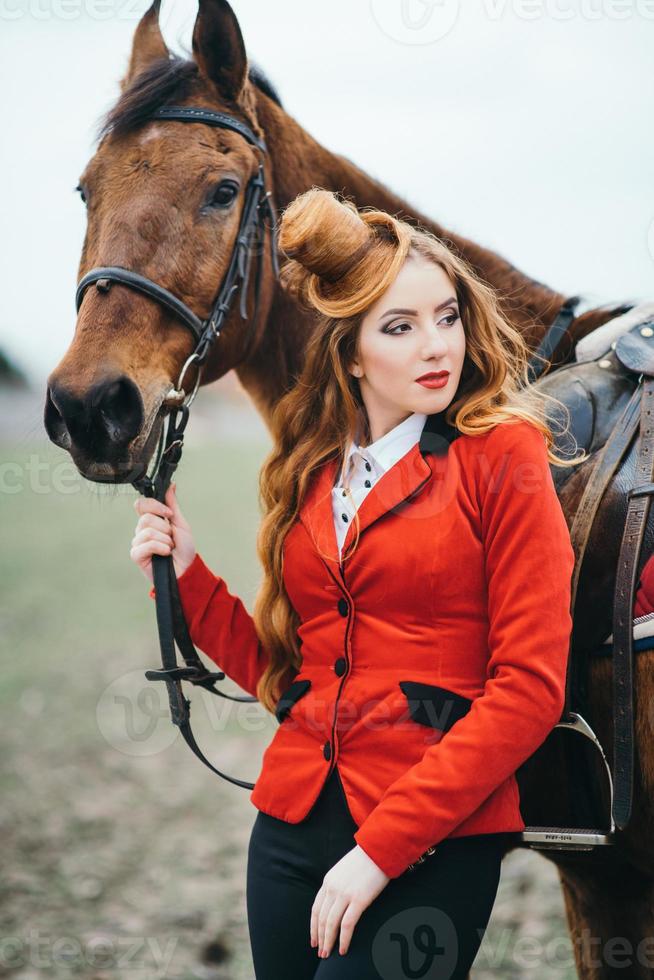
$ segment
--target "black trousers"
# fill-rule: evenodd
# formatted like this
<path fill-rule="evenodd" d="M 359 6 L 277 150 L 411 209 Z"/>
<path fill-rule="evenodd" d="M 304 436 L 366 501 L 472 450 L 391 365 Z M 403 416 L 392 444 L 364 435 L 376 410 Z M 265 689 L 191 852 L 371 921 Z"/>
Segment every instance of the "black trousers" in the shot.
<path fill-rule="evenodd" d="M 507 834 L 497 833 L 445 839 L 424 862 L 392 879 L 359 917 L 346 954 L 340 955 L 338 931 L 327 959 L 318 957 L 318 948 L 310 946 L 310 919 L 312 905 L 327 871 L 357 843 L 352 836 L 357 827 L 348 809 L 338 769 L 334 768 L 312 810 L 301 823 L 291 824 L 259 811 L 253 826 L 248 849 L 246 901 L 250 939 L 256 980 L 393 980 L 464 980 L 477 953 L 496 897 Z"/>

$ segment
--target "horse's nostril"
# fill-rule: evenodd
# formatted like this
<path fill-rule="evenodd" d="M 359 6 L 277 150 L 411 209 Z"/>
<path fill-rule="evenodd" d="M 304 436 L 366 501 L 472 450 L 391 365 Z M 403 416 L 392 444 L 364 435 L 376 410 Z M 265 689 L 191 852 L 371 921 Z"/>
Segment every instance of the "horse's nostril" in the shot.
<path fill-rule="evenodd" d="M 137 435 L 143 423 L 142 403 L 136 387 L 128 378 L 122 377 L 106 384 L 95 393 L 95 411 L 99 424 L 114 445 L 125 445 Z"/>
<path fill-rule="evenodd" d="M 49 385 L 46 390 L 46 395 L 43 419 L 46 432 L 50 440 L 56 445 L 65 450 L 70 450 L 71 446 L 71 438 L 62 415 L 57 406 L 53 397 L 52 390 Z"/>

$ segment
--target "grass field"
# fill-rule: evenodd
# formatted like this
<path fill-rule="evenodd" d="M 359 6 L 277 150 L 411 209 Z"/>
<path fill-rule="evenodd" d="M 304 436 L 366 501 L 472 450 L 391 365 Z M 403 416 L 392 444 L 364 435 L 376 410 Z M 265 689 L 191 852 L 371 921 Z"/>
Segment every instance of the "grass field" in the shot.
<path fill-rule="evenodd" d="M 249 833 L 256 813 L 245 790 L 218 779 L 202 766 L 170 724 L 165 687 L 146 681 L 142 671 L 159 663 L 154 604 L 148 597 L 149 584 L 128 557 L 136 520 L 133 488 L 94 487 L 79 478 L 64 453 L 42 442 L 0 446 L 2 554 L 0 578 L 3 655 L 0 684 L 3 736 L 0 770 L 2 854 L 0 921 L 0 976 L 148 980 L 158 977 L 252 980 L 245 904 L 245 867 Z M 258 469 L 268 446 L 263 440 L 244 446 L 234 440 L 187 447 L 177 476 L 179 504 L 193 527 L 197 549 L 251 610 L 260 577 L 256 551 Z M 531 852 L 513 851 L 504 861 L 500 891 L 473 975 L 476 980 L 527 978 L 566 980 L 575 976 L 556 874 L 551 864 Z M 254 782 L 262 753 L 277 725 L 259 705 L 236 706 L 187 687 L 198 741 L 220 769 Z"/>

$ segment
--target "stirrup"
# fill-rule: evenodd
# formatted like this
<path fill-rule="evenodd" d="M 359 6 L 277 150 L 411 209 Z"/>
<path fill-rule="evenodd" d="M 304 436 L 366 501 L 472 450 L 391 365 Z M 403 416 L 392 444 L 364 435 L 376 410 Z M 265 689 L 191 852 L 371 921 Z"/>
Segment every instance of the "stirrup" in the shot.
<path fill-rule="evenodd" d="M 516 836 L 530 848 L 546 850 L 588 851 L 598 846 L 613 845 L 615 838 L 615 826 L 613 818 L 613 785 L 610 768 L 602 747 L 595 733 L 582 716 L 575 712 L 569 712 L 569 720 L 558 722 L 555 728 L 567 728 L 577 732 L 590 740 L 599 751 L 607 774 L 610 792 L 609 829 L 538 826 L 528 826 Z"/>

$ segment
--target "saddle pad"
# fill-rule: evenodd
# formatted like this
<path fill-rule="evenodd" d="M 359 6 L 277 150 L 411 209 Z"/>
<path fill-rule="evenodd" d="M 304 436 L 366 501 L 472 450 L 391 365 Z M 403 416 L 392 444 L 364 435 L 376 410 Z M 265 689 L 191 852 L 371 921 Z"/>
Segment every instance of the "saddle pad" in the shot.
<path fill-rule="evenodd" d="M 648 649 L 654 645 L 654 611 L 633 619 L 633 631 L 634 649 Z M 612 632 L 605 640 L 603 645 L 611 645 L 613 640 Z M 643 644 L 635 641 L 648 641 L 649 639 L 653 642 Z"/>
<path fill-rule="evenodd" d="M 637 301 L 637 305 L 625 313 L 606 322 L 578 341 L 575 347 L 575 358 L 578 363 L 594 360 L 600 357 L 610 349 L 612 343 L 639 323 L 644 323 L 654 318 L 654 301 Z"/>

